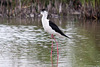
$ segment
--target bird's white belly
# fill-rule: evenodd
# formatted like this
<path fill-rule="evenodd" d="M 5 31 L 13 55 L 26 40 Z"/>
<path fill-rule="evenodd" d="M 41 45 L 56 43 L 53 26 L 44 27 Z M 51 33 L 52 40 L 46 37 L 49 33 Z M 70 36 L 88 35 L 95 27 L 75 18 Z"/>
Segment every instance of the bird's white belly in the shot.
<path fill-rule="evenodd" d="M 59 36 L 60 37 L 64 37 L 62 35 L 58 33 L 49 26 L 45 26 L 47 27 L 44 27 L 44 29 L 47 33 Z"/>
<path fill-rule="evenodd" d="M 43 26 L 45 31 L 50 34 L 56 34 L 56 33 L 50 26 L 46 25 L 45 27 L 45 25 Z"/>
<path fill-rule="evenodd" d="M 60 34 L 54 31 L 56 30 L 54 30 L 50 27 L 48 22 L 50 21 L 47 20 L 42 20 L 42 24 L 45 31 L 50 34 L 58 35 Z"/>

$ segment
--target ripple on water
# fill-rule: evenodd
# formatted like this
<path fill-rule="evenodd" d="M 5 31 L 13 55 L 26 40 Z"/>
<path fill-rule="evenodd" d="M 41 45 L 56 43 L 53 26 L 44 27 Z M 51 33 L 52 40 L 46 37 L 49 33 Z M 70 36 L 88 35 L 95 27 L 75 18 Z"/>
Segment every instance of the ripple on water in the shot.
<path fill-rule="evenodd" d="M 41 67 L 51 67 L 50 53 L 51 49 L 51 37 L 40 28 L 36 27 L 38 26 L 26 25 L 28 26 L 22 25 L 0 25 L 0 67 Z M 91 67 L 100 66 L 99 64 L 100 60 L 99 45 L 100 44 L 99 40 L 100 40 L 99 36 L 100 34 L 96 34 L 95 38 L 91 37 L 94 35 L 89 34 L 88 36 L 88 30 L 87 32 L 84 28 L 78 29 L 81 27 L 77 26 L 79 27 L 75 26 L 73 22 L 72 27 L 70 27 L 71 25 L 67 24 L 69 25 L 65 26 L 66 28 L 67 29 L 62 29 L 69 37 L 73 37 L 75 39 L 71 39 L 55 37 L 57 39 L 59 46 L 58 44 L 59 52 L 59 67 L 85 67 L 83 66 L 89 67 L 88 65 L 89 63 Z M 53 54 L 53 61 L 55 66 L 56 66 L 57 58 L 57 51 L 56 44 L 54 41 Z M 75 24 L 77 24 L 76 22 Z M 97 38 L 99 39 L 96 39 Z"/>
<path fill-rule="evenodd" d="M 8 26 L 8 25 L 0 25 L 1 28 L 0 29 L 1 32 L 0 32 L 0 42 L 2 44 L 6 43 L 6 44 L 10 42 L 11 43 L 11 42 L 22 43 L 22 42 L 26 42 L 27 43 L 28 41 L 36 41 L 38 39 L 36 38 L 37 36 L 41 35 L 41 30 L 40 29 L 39 30 L 35 30 L 34 28 L 37 28 L 33 26 L 29 26 L 29 27 L 28 26 Z M 38 31 L 38 32 L 35 32 L 35 31 Z M 38 33 L 38 32 L 40 32 Z M 35 34 L 35 35 L 34 34 Z"/>

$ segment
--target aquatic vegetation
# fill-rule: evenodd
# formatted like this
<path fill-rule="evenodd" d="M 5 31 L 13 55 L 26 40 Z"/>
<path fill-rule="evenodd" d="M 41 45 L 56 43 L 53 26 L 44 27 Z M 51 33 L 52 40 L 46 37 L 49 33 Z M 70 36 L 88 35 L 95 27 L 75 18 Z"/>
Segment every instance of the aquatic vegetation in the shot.
<path fill-rule="evenodd" d="M 5 1 L 7 0 L 1 0 L 0 3 L 0 10 L 1 8 L 0 12 L 0 16 L 3 17 L 19 17 L 23 18 L 32 17 L 36 17 L 38 16 L 40 11 L 42 8 L 46 8 L 51 14 L 51 16 L 55 17 L 60 16 L 67 16 L 69 14 L 82 14 L 80 15 L 84 18 L 93 19 L 99 19 L 100 17 L 100 7 L 99 3 L 100 5 L 100 0 L 11 0 Z"/>

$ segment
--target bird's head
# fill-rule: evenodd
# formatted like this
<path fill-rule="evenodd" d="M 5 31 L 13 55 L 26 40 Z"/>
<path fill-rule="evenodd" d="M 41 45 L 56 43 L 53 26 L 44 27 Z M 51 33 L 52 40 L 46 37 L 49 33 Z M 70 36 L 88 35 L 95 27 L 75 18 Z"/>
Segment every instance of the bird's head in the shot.
<path fill-rule="evenodd" d="M 48 12 L 44 9 L 41 10 L 41 15 L 43 16 L 47 16 L 48 14 Z"/>

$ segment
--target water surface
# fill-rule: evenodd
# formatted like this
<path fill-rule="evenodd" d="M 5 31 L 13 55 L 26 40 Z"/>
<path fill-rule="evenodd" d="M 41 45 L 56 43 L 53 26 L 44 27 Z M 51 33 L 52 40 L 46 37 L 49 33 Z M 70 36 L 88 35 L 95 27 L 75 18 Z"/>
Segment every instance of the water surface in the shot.
<path fill-rule="evenodd" d="M 51 49 L 51 39 L 50 35 L 45 32 L 44 33 L 40 19 L 32 19 L 34 18 L 28 19 L 4 19 L 0 18 L 0 67 L 51 67 L 50 53 Z M 70 18 L 72 19 L 67 18 L 64 19 L 52 19 L 60 28 L 64 33 L 74 39 L 71 39 L 55 37 L 57 40 L 59 44 L 59 61 L 58 67 L 100 67 L 100 22 L 93 21 L 87 21 L 79 20 L 75 18 Z M 54 67 L 56 67 L 57 59 L 57 54 L 56 45 L 54 41 L 53 56 L 53 63 Z"/>

